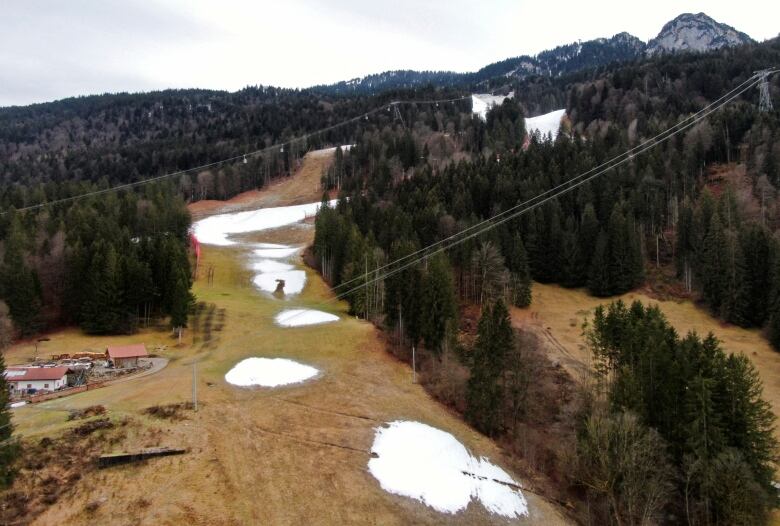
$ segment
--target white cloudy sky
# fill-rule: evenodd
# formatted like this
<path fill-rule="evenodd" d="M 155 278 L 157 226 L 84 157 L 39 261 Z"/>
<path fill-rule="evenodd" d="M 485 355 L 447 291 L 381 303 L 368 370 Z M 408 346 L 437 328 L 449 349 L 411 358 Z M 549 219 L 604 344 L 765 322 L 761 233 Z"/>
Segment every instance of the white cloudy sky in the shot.
<path fill-rule="evenodd" d="M 765 0 L 723 1 L 658 0 L 640 3 L 623 0 L 589 2 L 505 0 L 395 0 L 382 2 L 369 0 L 145 0 L 0 0 L 3 28 L 0 32 L 0 105 L 28 104 L 82 94 L 192 87 L 234 90 L 257 84 L 297 87 L 328 83 L 391 69 L 444 69 L 467 72 L 511 56 L 534 53 L 579 39 L 585 40 L 627 31 L 646 41 L 656 35 L 664 23 L 683 12 L 705 12 L 717 20 L 733 26 L 759 41 L 778 36 L 780 3 Z"/>

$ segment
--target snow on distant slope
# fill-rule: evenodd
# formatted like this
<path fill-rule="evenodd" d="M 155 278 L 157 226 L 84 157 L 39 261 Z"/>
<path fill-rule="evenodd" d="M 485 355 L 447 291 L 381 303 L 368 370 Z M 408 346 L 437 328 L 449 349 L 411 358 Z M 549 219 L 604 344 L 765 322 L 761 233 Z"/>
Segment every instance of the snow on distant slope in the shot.
<path fill-rule="evenodd" d="M 472 94 L 472 112 L 477 115 L 483 120 L 486 120 L 487 113 L 491 107 L 502 104 L 506 98 L 511 98 L 514 96 L 514 92 L 510 92 L 507 96 L 500 95 L 482 94 Z"/>
<path fill-rule="evenodd" d="M 342 145 L 337 147 L 333 147 L 312 151 L 308 154 L 314 156 L 327 155 L 335 153 L 336 149 L 340 147 L 342 150 L 342 152 L 347 152 L 356 145 Z"/>
<path fill-rule="evenodd" d="M 472 500 L 479 500 L 489 512 L 510 518 L 528 515 L 527 503 L 517 484 L 505 471 L 482 458 L 475 458 L 468 451 L 453 435 L 419 422 L 405 421 L 395 421 L 382 428 L 378 426 L 371 452 L 377 456 L 368 462 L 369 471 L 379 482 L 382 488 L 391 493 L 416 499 L 440 512 L 454 514 L 466 508 Z"/>
<path fill-rule="evenodd" d="M 538 131 L 542 138 L 544 138 L 549 134 L 552 136 L 553 140 L 557 137 L 561 121 L 566 111 L 565 109 L 560 109 L 546 114 L 535 117 L 525 119 L 526 131 L 530 135 Z"/>

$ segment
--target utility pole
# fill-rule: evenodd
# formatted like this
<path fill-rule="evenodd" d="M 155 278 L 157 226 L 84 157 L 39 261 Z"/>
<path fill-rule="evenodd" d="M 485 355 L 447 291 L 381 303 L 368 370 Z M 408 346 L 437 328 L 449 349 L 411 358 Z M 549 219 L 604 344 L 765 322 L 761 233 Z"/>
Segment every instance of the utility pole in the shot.
<path fill-rule="evenodd" d="M 415 349 L 415 345 L 413 345 L 412 353 L 413 371 L 413 383 L 416 383 L 416 364 Z"/>
<path fill-rule="evenodd" d="M 403 347 L 404 345 L 403 321 L 402 314 L 402 304 L 399 304 L 399 317 L 400 339 L 400 346 Z"/>
<path fill-rule="evenodd" d="M 193 365 L 192 389 L 193 408 L 196 413 L 198 411 L 197 392 L 197 361 Z"/>
<path fill-rule="evenodd" d="M 769 87 L 768 76 L 771 70 L 769 68 L 755 72 L 760 77 L 759 88 L 760 93 L 759 112 L 771 112 L 773 109 Z"/>
<path fill-rule="evenodd" d="M 401 122 L 402 126 L 404 129 L 406 128 L 405 123 L 403 119 L 399 109 L 398 110 L 398 105 L 397 103 L 393 103 L 394 114 L 394 118 L 399 120 Z"/>

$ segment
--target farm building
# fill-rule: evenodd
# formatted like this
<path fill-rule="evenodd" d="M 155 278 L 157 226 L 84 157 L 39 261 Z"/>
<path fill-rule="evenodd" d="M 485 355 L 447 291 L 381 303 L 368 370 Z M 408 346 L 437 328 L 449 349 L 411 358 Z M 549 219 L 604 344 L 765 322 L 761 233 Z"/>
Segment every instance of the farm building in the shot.
<path fill-rule="evenodd" d="M 106 351 L 106 358 L 117 368 L 129 368 L 138 367 L 140 358 L 148 358 L 148 354 L 144 344 L 134 344 L 123 346 L 109 346 Z"/>
<path fill-rule="evenodd" d="M 14 392 L 21 392 L 29 389 L 53 391 L 67 386 L 67 374 L 70 368 L 64 367 L 20 367 L 16 368 L 8 367 L 5 372 L 6 380 Z"/>

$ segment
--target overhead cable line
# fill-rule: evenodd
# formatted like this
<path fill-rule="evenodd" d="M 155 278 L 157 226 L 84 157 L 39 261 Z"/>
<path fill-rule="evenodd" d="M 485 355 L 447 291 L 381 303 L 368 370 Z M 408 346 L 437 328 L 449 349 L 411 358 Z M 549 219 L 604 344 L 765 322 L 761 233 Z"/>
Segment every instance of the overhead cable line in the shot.
<path fill-rule="evenodd" d="M 125 190 L 193 172 L 196 172 L 223 165 L 241 161 L 245 162 L 248 157 L 255 157 L 271 151 L 277 151 L 285 146 L 304 141 L 316 136 L 324 134 L 347 125 L 367 118 L 384 110 L 391 111 L 401 105 L 443 104 L 456 102 L 469 99 L 471 95 L 457 98 L 432 100 L 407 100 L 391 101 L 369 111 L 336 124 L 253 151 L 244 152 L 228 158 L 193 167 L 103 189 L 88 192 L 15 209 L 18 212 L 29 211 L 66 203 L 118 191 Z M 9 210 L 4 210 L 0 215 L 6 215 Z"/>
<path fill-rule="evenodd" d="M 331 301 L 338 301 L 371 284 L 383 280 L 433 256 L 490 230 L 573 190 L 593 179 L 631 160 L 636 156 L 668 140 L 681 132 L 686 130 L 708 117 L 712 113 L 723 107 L 746 91 L 753 87 L 761 80 L 754 76 L 739 86 L 745 86 L 735 93 L 732 89 L 728 98 L 715 105 L 709 105 L 707 113 L 700 113 L 698 117 L 681 127 L 674 126 L 651 141 L 647 141 L 641 145 L 641 149 L 629 154 L 635 148 L 614 159 L 621 159 L 607 166 L 595 173 L 574 183 L 570 184 L 582 176 L 571 179 L 565 183 L 570 185 L 561 189 L 539 201 L 519 210 L 515 206 L 512 210 L 516 210 L 505 217 L 506 211 L 495 215 L 481 223 L 482 228 L 433 251 L 425 253 L 399 267 L 365 281 L 354 287 L 335 296 Z M 427 251 L 442 242 L 436 242 L 420 250 L 416 254 Z M 382 268 L 387 268 L 407 258 L 409 256 L 393 261 Z M 551 192 L 547 191 L 524 203 L 527 204 Z M 472 226 L 449 238 L 450 239 L 473 229 Z M 378 274 L 376 269 L 371 275 Z"/>
<path fill-rule="evenodd" d="M 377 268 L 374 272 L 382 271 L 398 263 L 419 255 L 437 246 L 451 241 L 469 232 L 482 227 L 491 222 L 515 211 L 547 195 L 551 194 L 600 169 L 622 160 L 629 160 L 638 154 L 656 145 L 658 141 L 666 135 L 671 134 L 667 139 L 683 129 L 687 129 L 689 123 L 706 113 L 705 117 L 711 113 L 710 109 L 724 101 L 728 102 L 761 81 L 759 74 L 755 74 L 722 96 L 695 113 L 690 115 L 673 126 L 646 140 L 640 144 L 596 166 L 533 197 L 495 215 L 425 247 Z M 361 280 L 363 276 L 358 276 L 335 286 L 334 291 L 348 284 Z M 778 72 L 774 70 L 769 73 Z M 681 125 L 686 127 L 680 129 Z"/>

